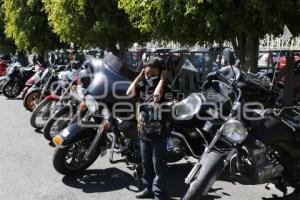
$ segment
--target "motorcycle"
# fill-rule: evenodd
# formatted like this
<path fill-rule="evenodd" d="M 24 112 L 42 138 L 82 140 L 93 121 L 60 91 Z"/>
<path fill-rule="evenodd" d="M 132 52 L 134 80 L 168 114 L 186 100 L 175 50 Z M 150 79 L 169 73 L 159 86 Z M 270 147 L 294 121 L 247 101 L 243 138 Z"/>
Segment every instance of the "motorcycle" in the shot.
<path fill-rule="evenodd" d="M 36 69 L 36 73 L 30 78 L 26 81 L 25 86 L 25 87 L 22 91 L 22 98 L 23 100 L 30 89 L 35 83 L 39 82 L 40 79 L 43 73 L 44 69 L 42 66 L 38 66 Z"/>
<path fill-rule="evenodd" d="M 64 71 L 65 67 L 65 66 L 61 65 L 63 66 L 51 66 L 44 70 L 41 76 L 35 84 L 31 86 L 24 98 L 23 103 L 24 107 L 31 112 L 35 109 L 35 108 L 44 98 L 44 97 L 50 95 L 49 90 L 51 86 L 52 83 L 58 80 L 58 73 Z"/>
<path fill-rule="evenodd" d="M 300 118 L 300 106 L 281 108 L 279 109 L 255 107 L 254 105 L 247 105 L 247 101 L 244 101 L 244 90 L 241 89 L 241 85 L 236 84 L 239 77 L 236 77 L 233 82 L 224 80 L 217 83 L 227 90 L 227 94 L 232 94 L 232 107 L 230 113 L 223 117 L 221 121 L 208 120 L 202 130 L 211 134 L 211 138 L 208 143 L 203 154 L 185 179 L 185 183 L 190 185 L 188 190 L 182 199 L 187 200 L 194 200 L 203 199 L 207 194 L 214 183 L 220 176 L 225 169 L 229 168 L 230 174 L 240 181 L 252 184 L 274 183 L 276 187 L 285 194 L 287 193 L 287 186 L 299 187 L 300 181 L 299 159 L 300 151 L 299 147 L 300 135 L 300 127 L 299 122 Z M 233 65 L 234 61 L 227 57 L 228 62 Z"/>
<path fill-rule="evenodd" d="M 35 71 L 35 66 L 25 67 L 27 68 L 22 68 L 21 64 L 17 62 L 15 63 L 13 63 L 8 72 L 7 75 L 8 80 L 7 81 L 3 87 L 2 91 L 4 96 L 5 96 L 8 98 L 16 98 L 21 92 L 24 87 L 27 80 L 34 75 Z"/>

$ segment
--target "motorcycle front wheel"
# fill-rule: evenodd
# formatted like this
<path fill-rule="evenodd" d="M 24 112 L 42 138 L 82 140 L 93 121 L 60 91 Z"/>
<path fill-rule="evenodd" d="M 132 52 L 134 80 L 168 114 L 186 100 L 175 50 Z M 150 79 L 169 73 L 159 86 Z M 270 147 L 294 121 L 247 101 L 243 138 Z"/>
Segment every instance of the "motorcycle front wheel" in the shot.
<path fill-rule="evenodd" d="M 24 98 L 23 104 L 25 108 L 31 112 L 33 111 L 38 104 L 40 102 L 38 102 L 41 96 L 41 91 L 32 91 L 28 93 L 27 93 Z"/>
<path fill-rule="evenodd" d="M 22 89 L 18 82 L 12 81 L 8 81 L 3 87 L 2 91 L 4 96 L 6 96 L 8 98 L 15 98 L 21 93 Z"/>
<path fill-rule="evenodd" d="M 49 100 L 45 99 L 35 108 L 30 119 L 30 122 L 31 126 L 37 129 L 41 129 L 44 128 L 44 127 L 54 111 L 56 106 L 57 101 L 55 100 Z"/>
<path fill-rule="evenodd" d="M 66 175 L 73 175 L 81 172 L 85 170 L 93 164 L 100 154 L 101 152 L 100 148 L 95 149 L 87 160 L 84 159 L 84 156 L 87 150 L 90 145 L 90 140 L 83 140 L 85 141 L 80 141 L 68 146 L 63 148 L 57 147 L 54 154 L 53 161 L 53 165 L 56 171 L 61 174 Z"/>
<path fill-rule="evenodd" d="M 216 152 L 212 151 L 210 152 L 204 152 L 202 156 L 200 161 L 201 167 L 196 177 L 190 185 L 189 189 L 188 190 L 182 199 L 183 200 L 200 200 L 204 198 L 207 194 L 217 179 L 221 174 L 225 168 L 226 167 L 224 161 L 225 157 Z"/>

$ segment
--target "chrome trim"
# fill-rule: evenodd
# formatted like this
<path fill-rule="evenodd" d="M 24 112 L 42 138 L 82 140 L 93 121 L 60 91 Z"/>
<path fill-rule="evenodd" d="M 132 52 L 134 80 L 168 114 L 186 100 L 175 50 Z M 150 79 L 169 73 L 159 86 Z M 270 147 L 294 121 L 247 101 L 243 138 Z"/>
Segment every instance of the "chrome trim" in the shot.
<path fill-rule="evenodd" d="M 102 137 L 104 130 L 104 126 L 105 120 L 103 120 L 100 126 L 97 131 L 96 135 L 91 144 L 87 150 L 87 152 L 84 157 L 84 159 L 88 160 L 89 158 L 89 157 L 93 151 L 99 143 Z"/>

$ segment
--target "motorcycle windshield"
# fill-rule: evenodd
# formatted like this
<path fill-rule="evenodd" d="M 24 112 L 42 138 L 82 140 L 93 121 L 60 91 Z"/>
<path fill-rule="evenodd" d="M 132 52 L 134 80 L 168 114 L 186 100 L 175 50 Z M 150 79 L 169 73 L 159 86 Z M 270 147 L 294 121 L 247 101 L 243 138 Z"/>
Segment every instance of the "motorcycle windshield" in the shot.
<path fill-rule="evenodd" d="M 116 99 L 129 99 L 126 96 L 126 92 L 131 82 L 131 79 L 135 78 L 135 73 L 122 63 L 119 58 L 110 53 L 103 59 L 91 59 L 91 62 L 95 71 L 93 78 L 90 84 L 87 89 L 87 92 L 94 97 L 99 100 L 108 101 L 112 103 L 119 101 Z"/>
<path fill-rule="evenodd" d="M 129 80 L 130 79 L 134 76 L 136 72 L 127 65 L 122 62 L 119 58 L 115 56 L 111 53 L 109 53 L 103 60 L 103 61 L 109 68 L 122 75 L 122 76 L 126 76 Z"/>

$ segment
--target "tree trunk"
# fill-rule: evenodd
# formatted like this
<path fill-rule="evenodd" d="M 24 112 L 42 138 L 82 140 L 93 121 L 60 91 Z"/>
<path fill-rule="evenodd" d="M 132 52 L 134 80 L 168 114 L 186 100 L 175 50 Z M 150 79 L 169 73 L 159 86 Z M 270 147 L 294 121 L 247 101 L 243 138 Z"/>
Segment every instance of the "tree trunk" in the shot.
<path fill-rule="evenodd" d="M 120 53 L 115 43 L 113 44 L 112 44 L 108 47 L 110 52 L 112 52 L 115 56 L 119 56 L 119 52 Z"/>
<path fill-rule="evenodd" d="M 237 36 L 237 38 L 232 40 L 233 47 L 236 53 L 237 58 L 240 60 L 241 69 L 248 72 L 249 68 L 251 72 L 257 72 L 258 66 L 257 68 L 258 63 L 259 43 L 259 37 L 254 35 L 250 33 L 246 34 L 241 34 Z"/>
<path fill-rule="evenodd" d="M 259 45 L 259 37 L 252 34 L 249 34 L 247 38 L 246 48 L 245 61 L 245 65 L 244 70 L 249 70 L 252 72 L 256 73 L 258 69 L 258 63 Z"/>
<path fill-rule="evenodd" d="M 119 54 L 120 58 L 124 58 L 125 54 L 127 49 L 126 49 L 124 44 L 120 42 L 119 43 Z"/>
<path fill-rule="evenodd" d="M 240 64 L 242 67 L 245 63 L 245 56 L 246 46 L 245 48 L 246 42 L 246 36 L 243 34 L 241 34 L 236 37 L 238 38 L 234 38 L 232 41 L 233 47 L 236 53 L 237 58 L 240 60 Z"/>
<path fill-rule="evenodd" d="M 38 55 L 38 61 L 44 66 L 47 64 L 43 61 L 46 61 L 44 60 L 45 52 L 47 51 L 43 50 L 39 52 Z"/>

